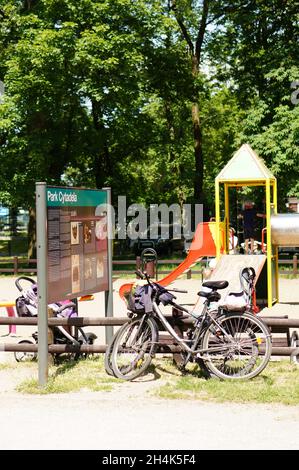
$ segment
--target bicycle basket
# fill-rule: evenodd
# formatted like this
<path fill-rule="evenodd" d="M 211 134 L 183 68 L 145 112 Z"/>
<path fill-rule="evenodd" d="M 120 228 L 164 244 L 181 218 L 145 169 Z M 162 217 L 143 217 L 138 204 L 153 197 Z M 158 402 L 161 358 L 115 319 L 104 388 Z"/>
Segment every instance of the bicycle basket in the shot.
<path fill-rule="evenodd" d="M 146 285 L 144 286 L 139 286 L 133 287 L 131 291 L 128 296 L 126 296 L 128 310 L 133 313 L 140 314 L 148 313 L 152 311 L 152 290 L 151 286 Z"/>

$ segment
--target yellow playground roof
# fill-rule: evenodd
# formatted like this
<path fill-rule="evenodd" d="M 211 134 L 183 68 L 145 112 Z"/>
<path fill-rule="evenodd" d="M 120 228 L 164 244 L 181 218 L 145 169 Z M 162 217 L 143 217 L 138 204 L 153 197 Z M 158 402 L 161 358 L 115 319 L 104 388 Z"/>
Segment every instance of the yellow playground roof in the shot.
<path fill-rule="evenodd" d="M 254 151 L 249 144 L 243 144 L 240 148 L 229 161 L 216 178 L 216 181 L 221 182 L 236 182 L 240 183 L 270 180 L 275 180 L 274 176 L 266 166 L 264 162 Z"/>

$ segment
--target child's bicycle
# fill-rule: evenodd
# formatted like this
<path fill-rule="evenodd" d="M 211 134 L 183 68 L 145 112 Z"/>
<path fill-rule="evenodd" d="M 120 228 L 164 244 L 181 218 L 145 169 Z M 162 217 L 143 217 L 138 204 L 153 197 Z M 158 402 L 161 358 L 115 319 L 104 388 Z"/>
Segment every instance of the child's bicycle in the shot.
<path fill-rule="evenodd" d="M 184 367 L 191 361 L 195 361 L 212 375 L 222 379 L 250 379 L 262 372 L 269 362 L 271 354 L 271 335 L 269 330 L 262 320 L 244 309 L 237 311 L 229 311 L 224 307 L 213 308 L 213 303 L 218 302 L 221 297 L 217 290 L 225 289 L 228 285 L 228 281 L 209 281 L 202 283 L 206 291 L 201 291 L 197 294 L 206 299 L 201 313 L 193 312 L 174 302 L 175 297 L 171 292 L 187 292 L 177 289 L 167 289 L 155 282 L 150 281 L 146 273 L 138 271 L 137 275 L 147 281 L 147 285 L 138 287 L 129 302 L 132 318 L 129 322 L 121 327 L 112 340 L 106 351 L 105 363 L 107 372 L 112 373 L 117 377 L 126 380 L 134 380 L 145 372 L 156 352 L 159 342 L 159 323 L 171 335 L 175 342 L 181 347 Z M 163 314 L 160 308 L 160 304 L 173 306 L 184 315 L 194 319 L 194 327 L 186 338 L 179 337 Z"/>

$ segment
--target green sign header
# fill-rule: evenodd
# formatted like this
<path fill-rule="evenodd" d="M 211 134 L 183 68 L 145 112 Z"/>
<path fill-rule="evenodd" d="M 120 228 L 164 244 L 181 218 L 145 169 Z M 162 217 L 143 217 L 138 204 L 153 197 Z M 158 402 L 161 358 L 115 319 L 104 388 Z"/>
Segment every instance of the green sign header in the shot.
<path fill-rule="evenodd" d="M 80 189 L 72 188 L 46 186 L 46 198 L 47 206 L 68 207 L 66 206 L 89 207 L 95 207 L 101 204 L 107 203 L 107 192 L 103 190 Z"/>

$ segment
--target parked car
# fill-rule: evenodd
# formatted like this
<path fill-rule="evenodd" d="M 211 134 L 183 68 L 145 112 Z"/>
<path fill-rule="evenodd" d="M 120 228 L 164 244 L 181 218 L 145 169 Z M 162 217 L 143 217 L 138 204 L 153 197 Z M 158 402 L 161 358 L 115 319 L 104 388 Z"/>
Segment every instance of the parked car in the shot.
<path fill-rule="evenodd" d="M 156 250 L 158 254 L 169 255 L 174 251 L 175 247 L 175 242 L 178 241 L 173 239 L 173 229 L 171 224 L 161 224 L 157 225 L 153 225 L 149 226 L 145 232 L 139 238 L 135 240 L 131 240 L 130 245 L 134 252 L 138 257 L 145 248 L 152 248 Z"/>

